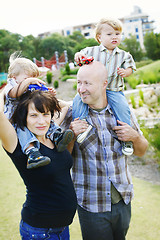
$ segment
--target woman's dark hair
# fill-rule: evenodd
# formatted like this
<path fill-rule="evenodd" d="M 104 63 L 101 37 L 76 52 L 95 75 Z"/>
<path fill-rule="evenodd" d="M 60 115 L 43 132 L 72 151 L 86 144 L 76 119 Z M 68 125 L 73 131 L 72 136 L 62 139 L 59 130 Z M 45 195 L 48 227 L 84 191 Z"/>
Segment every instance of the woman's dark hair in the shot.
<path fill-rule="evenodd" d="M 57 99 L 55 98 L 51 92 L 45 91 L 34 91 L 32 92 L 28 91 L 22 95 L 19 99 L 19 102 L 17 106 L 11 119 L 11 122 L 23 130 L 25 126 L 26 128 L 27 126 L 27 122 L 28 106 L 31 102 L 32 103 L 36 106 L 35 107 L 39 112 L 44 113 L 47 111 L 50 111 L 51 113 L 51 117 L 53 117 L 55 111 L 58 112 L 58 116 L 60 114 L 61 108 Z"/>

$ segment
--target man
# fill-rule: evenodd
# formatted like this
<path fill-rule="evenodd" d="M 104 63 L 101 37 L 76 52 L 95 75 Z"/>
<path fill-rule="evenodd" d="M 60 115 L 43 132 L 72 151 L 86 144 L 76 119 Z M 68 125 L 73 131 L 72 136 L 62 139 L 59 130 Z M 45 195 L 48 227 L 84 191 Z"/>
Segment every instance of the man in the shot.
<path fill-rule="evenodd" d="M 87 65 L 83 65 L 79 70 L 77 76 L 77 90 L 84 104 L 88 104 L 88 115 L 86 119 L 89 124 L 92 125 L 92 128 L 82 143 L 77 143 L 76 136 L 85 131 L 88 127 L 86 122 L 82 120 L 76 119 L 72 122 L 72 109 L 70 108 L 63 123 L 65 127 L 70 126 L 75 135 L 74 142 L 71 143 L 74 144 L 72 155 L 74 160 L 74 163 L 72 173 L 73 180 L 78 200 L 78 211 L 82 233 L 83 240 L 124 240 L 128 230 L 131 216 L 131 200 L 133 196 L 133 186 L 127 163 L 127 156 L 123 155 L 120 141 L 133 141 L 134 155 L 141 156 L 146 152 L 148 144 L 147 140 L 142 135 L 134 116 L 131 116 L 131 120 L 133 128 L 127 124 L 119 121 L 117 126 L 116 120 L 108 103 L 107 102 L 106 92 L 107 80 L 107 72 L 105 66 L 99 62 L 94 62 Z"/>

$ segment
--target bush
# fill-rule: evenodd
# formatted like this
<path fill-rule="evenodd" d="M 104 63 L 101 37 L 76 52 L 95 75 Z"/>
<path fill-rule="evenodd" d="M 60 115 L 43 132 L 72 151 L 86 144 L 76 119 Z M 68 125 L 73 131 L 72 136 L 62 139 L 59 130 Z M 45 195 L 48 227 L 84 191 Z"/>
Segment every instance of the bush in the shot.
<path fill-rule="evenodd" d="M 55 89 L 59 87 L 59 83 L 56 79 L 54 82 L 54 87 Z"/>
<path fill-rule="evenodd" d="M 130 86 L 132 89 L 136 89 L 136 86 L 141 83 L 141 80 L 133 75 L 129 76 L 131 77 L 128 77 L 127 81 Z"/>
<path fill-rule="evenodd" d="M 51 84 L 52 80 L 52 76 L 53 76 L 52 72 L 50 72 L 48 71 L 46 75 L 48 85 L 49 84 Z"/>
<path fill-rule="evenodd" d="M 140 88 L 139 93 L 139 95 L 141 100 L 144 101 L 144 97 L 143 92 Z"/>
<path fill-rule="evenodd" d="M 153 62 L 153 60 L 147 59 L 149 60 L 145 60 L 138 62 L 136 62 L 136 67 L 137 69 L 144 66 L 149 64 Z"/>
<path fill-rule="evenodd" d="M 77 83 L 78 82 L 74 83 L 73 88 L 75 90 L 77 90 Z"/>
<path fill-rule="evenodd" d="M 70 75 L 70 69 L 69 64 L 68 62 L 65 66 L 65 70 L 67 75 Z"/>
<path fill-rule="evenodd" d="M 76 79 L 74 76 L 66 75 L 60 80 L 65 81 L 68 79 Z"/>
<path fill-rule="evenodd" d="M 139 99 L 139 107 L 142 107 L 143 105 L 143 100 L 141 99 Z"/>
<path fill-rule="evenodd" d="M 133 93 L 130 97 L 132 105 L 133 108 L 136 109 L 136 105 L 134 96 Z"/>

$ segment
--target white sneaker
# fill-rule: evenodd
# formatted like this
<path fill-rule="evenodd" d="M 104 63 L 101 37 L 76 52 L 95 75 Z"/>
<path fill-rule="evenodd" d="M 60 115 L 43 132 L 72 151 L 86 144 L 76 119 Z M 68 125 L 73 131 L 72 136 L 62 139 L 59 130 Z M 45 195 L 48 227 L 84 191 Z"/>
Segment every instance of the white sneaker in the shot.
<path fill-rule="evenodd" d="M 92 128 L 92 127 L 93 126 L 89 125 L 86 131 L 82 133 L 77 136 L 77 141 L 78 143 L 82 143 L 83 141 L 86 137 Z"/>
<path fill-rule="evenodd" d="M 133 154 L 133 143 L 131 142 L 122 142 L 122 153 L 125 155 L 129 156 Z"/>

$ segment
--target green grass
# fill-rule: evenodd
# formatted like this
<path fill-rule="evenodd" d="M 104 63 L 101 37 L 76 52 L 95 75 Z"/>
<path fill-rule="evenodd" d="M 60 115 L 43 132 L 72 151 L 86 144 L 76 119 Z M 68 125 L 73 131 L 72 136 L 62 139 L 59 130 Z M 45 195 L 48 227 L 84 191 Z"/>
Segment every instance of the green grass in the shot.
<path fill-rule="evenodd" d="M 25 196 L 25 188 L 21 179 L 17 171 L 9 158 L 4 151 L 0 145 L 0 205 L 1 209 L 0 218 L 0 240 L 20 240 L 19 231 L 19 226 L 20 214 L 22 206 Z M 133 179 L 135 191 L 135 196 L 132 202 L 132 218 L 130 228 L 127 236 L 127 240 L 160 240 L 160 186 L 149 183 L 136 178 Z M 74 221 L 70 227 L 71 240 L 82 240 L 81 236 L 79 224 L 77 214 L 75 215 Z"/>
<path fill-rule="evenodd" d="M 125 79 L 125 81 L 127 81 L 131 88 L 135 89 L 136 87 L 136 85 L 140 84 L 142 81 L 143 79 L 143 83 L 146 84 L 159 83 L 160 81 L 160 60 L 158 60 L 151 63 L 137 69 L 132 75 Z"/>

